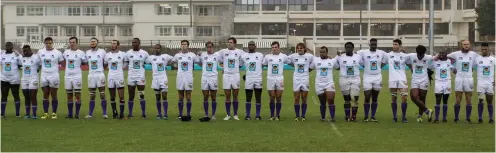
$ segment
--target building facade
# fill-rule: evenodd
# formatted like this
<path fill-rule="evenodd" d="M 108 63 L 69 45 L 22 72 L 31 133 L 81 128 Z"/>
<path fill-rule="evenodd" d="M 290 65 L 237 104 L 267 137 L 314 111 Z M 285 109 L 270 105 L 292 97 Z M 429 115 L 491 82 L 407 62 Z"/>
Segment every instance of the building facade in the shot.
<path fill-rule="evenodd" d="M 366 47 L 370 38 L 378 38 L 380 47 L 390 47 L 393 39 L 399 38 L 403 40 L 405 46 L 427 45 L 429 0 L 213 0 L 83 0 L 3 0 L 4 10 L 5 39 L 8 41 L 40 43 L 43 38 L 49 36 L 54 38 L 58 42 L 66 42 L 68 37 L 76 36 L 83 42 L 89 42 L 90 38 L 95 37 L 105 42 L 113 40 L 120 40 L 124 43 L 134 37 L 139 37 L 146 43 L 154 44 L 159 43 L 169 45 L 169 47 L 178 47 L 178 41 L 184 39 L 202 42 L 209 40 L 217 42 L 224 41 L 231 36 L 238 38 L 238 44 L 245 44 L 252 39 L 258 43 L 259 48 L 270 48 L 270 41 L 280 41 L 284 48 L 288 44 L 294 45 L 299 42 L 304 42 L 308 44 L 310 49 L 318 46 L 341 47 L 347 40 Z M 478 41 L 477 26 L 475 22 L 477 16 L 474 9 L 478 5 L 478 0 L 434 0 L 435 46 L 443 46 L 464 39 Z M 198 47 L 204 47 L 200 44 L 194 44 Z"/>

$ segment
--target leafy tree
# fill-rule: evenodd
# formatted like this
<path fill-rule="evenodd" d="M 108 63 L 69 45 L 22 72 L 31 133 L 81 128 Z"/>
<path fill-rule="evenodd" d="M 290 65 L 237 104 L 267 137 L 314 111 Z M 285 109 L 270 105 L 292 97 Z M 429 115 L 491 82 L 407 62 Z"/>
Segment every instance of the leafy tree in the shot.
<path fill-rule="evenodd" d="M 476 12 L 478 16 L 476 21 L 478 24 L 478 29 L 480 36 L 494 36 L 495 34 L 495 0 L 479 0 L 481 1 L 478 8 L 476 8 Z"/>

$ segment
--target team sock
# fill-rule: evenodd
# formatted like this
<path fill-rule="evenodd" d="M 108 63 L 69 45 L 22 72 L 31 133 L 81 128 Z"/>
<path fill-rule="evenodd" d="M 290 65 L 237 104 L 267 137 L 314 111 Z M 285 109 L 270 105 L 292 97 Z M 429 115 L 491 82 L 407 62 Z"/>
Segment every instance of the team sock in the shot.
<path fill-rule="evenodd" d="M 37 110 L 37 106 L 31 106 L 32 108 L 32 115 L 34 116 L 38 116 L 36 114 Z"/>
<path fill-rule="evenodd" d="M 217 103 L 216 101 L 212 101 L 212 116 L 215 116 L 216 113 Z"/>
<path fill-rule="evenodd" d="M 328 106 L 330 114 L 330 118 L 333 119 L 335 118 L 335 105 L 333 104 L 331 104 Z"/>
<path fill-rule="evenodd" d="M 478 110 L 478 116 L 479 120 L 482 120 L 482 118 L 484 107 L 483 99 L 479 99 Z"/>
<path fill-rule="evenodd" d="M 276 101 L 276 117 L 279 117 L 280 115 L 281 110 L 282 106 L 282 104 L 279 100 L 277 103 Z"/>
<path fill-rule="evenodd" d="M 236 99 L 233 103 L 233 106 L 234 116 L 237 116 L 238 114 L 238 109 L 239 103 Z"/>
<path fill-rule="evenodd" d="M 187 112 L 187 116 L 191 116 L 192 103 L 191 100 L 188 100 L 186 106 Z"/>
<path fill-rule="evenodd" d="M 128 104 L 128 108 L 129 112 L 128 111 L 129 115 L 127 116 L 133 116 L 133 111 L 134 101 L 133 100 L 129 100 Z"/>
<path fill-rule="evenodd" d="M 107 101 L 105 99 L 101 99 L 101 104 L 103 115 L 107 115 Z"/>
<path fill-rule="evenodd" d="M 179 116 L 182 116 L 183 114 L 184 103 L 183 100 L 179 100 L 178 105 L 179 112 Z"/>
<path fill-rule="evenodd" d="M 307 103 L 304 103 L 301 105 L 302 113 L 301 117 L 305 118 L 307 109 Z"/>
<path fill-rule="evenodd" d="M 5 116 L 5 113 L 7 102 L 1 102 L 1 116 Z"/>
<path fill-rule="evenodd" d="M 117 109 L 116 102 L 115 101 L 111 101 L 111 103 L 112 111 L 114 115 L 119 113 L 117 113 Z"/>
<path fill-rule="evenodd" d="M 443 120 L 447 120 L 448 106 L 448 104 L 443 104 Z"/>
<path fill-rule="evenodd" d="M 82 105 L 80 101 L 76 101 L 76 105 L 75 114 L 77 116 L 79 116 L 79 114 L 81 106 Z"/>
<path fill-rule="evenodd" d="M 72 117 L 73 115 L 73 111 L 74 103 L 71 101 L 70 100 L 67 104 L 68 112 L 68 116 Z"/>
<path fill-rule="evenodd" d="M 125 103 L 124 102 L 120 102 L 119 106 L 120 112 L 120 116 L 124 116 L 125 107 Z"/>
<path fill-rule="evenodd" d="M 52 111 L 53 113 L 57 113 L 58 104 L 58 100 L 52 100 Z"/>
<path fill-rule="evenodd" d="M 270 116 L 273 117 L 274 117 L 275 106 L 275 102 L 274 101 L 270 101 L 269 103 L 270 111 Z"/>
<path fill-rule="evenodd" d="M 369 114 L 369 112 L 371 104 L 369 103 L 364 103 L 364 108 L 365 118 L 368 118 Z"/>
<path fill-rule="evenodd" d="M 493 119 L 493 111 L 494 107 L 493 109 L 493 104 L 489 104 L 487 105 L 488 109 L 489 119 Z"/>
<path fill-rule="evenodd" d="M 231 116 L 231 112 L 230 114 L 231 108 L 231 103 L 226 101 L 225 103 L 225 107 L 227 115 L 227 116 Z"/>
<path fill-rule="evenodd" d="M 204 101 L 203 103 L 203 107 L 206 118 L 209 114 L 208 112 L 208 108 L 209 106 L 208 101 Z"/>
<path fill-rule="evenodd" d="M 144 99 L 140 99 L 140 105 L 142 112 L 142 116 L 146 116 L 146 101 Z"/>
<path fill-rule="evenodd" d="M 26 115 L 30 115 L 31 111 L 30 113 L 31 107 L 32 106 L 27 105 L 29 106 L 25 106 Z"/>
<path fill-rule="evenodd" d="M 95 107 L 95 101 L 94 100 L 90 100 L 89 107 L 89 115 L 92 116 L 93 116 L 93 112 Z"/>
<path fill-rule="evenodd" d="M 375 118 L 375 116 L 378 106 L 378 102 L 372 102 L 371 107 L 371 118 Z"/>
<path fill-rule="evenodd" d="M 246 116 L 249 117 L 251 116 L 251 102 L 246 102 L 245 106 L 246 110 Z"/>
<path fill-rule="evenodd" d="M 357 110 L 358 112 L 358 108 L 359 107 L 355 106 L 353 107 L 352 108 L 352 117 L 355 118 L 356 118 Z"/>
<path fill-rule="evenodd" d="M 162 104 L 163 106 L 164 113 L 163 114 L 164 117 L 168 117 L 168 101 L 167 100 L 163 100 Z"/>
<path fill-rule="evenodd" d="M 20 101 L 17 101 L 15 102 L 16 116 L 20 116 Z"/>
<path fill-rule="evenodd" d="M 439 120 L 440 109 L 440 105 L 438 104 L 436 104 L 435 107 L 435 120 Z M 443 106 L 443 111 L 444 109 L 444 104 Z M 444 115 L 444 110 L 443 113 Z"/>
<path fill-rule="evenodd" d="M 162 115 L 162 104 L 160 100 L 156 102 L 156 106 L 158 115 L 161 117 Z"/>
<path fill-rule="evenodd" d="M 466 120 L 470 120 L 472 108 L 472 105 L 471 104 L 467 104 L 466 107 Z"/>
<path fill-rule="evenodd" d="M 256 117 L 260 117 L 261 105 L 261 103 L 256 103 Z"/>
<path fill-rule="evenodd" d="M 294 104 L 294 109 L 296 116 L 296 117 L 300 117 L 300 104 Z"/>
<path fill-rule="evenodd" d="M 461 104 L 455 104 L 454 109 L 455 113 L 454 111 L 455 115 L 455 120 L 459 120 L 460 105 Z"/>
<path fill-rule="evenodd" d="M 402 110 L 402 119 L 406 119 L 407 107 L 407 103 L 406 102 L 402 102 L 401 106 Z"/>
<path fill-rule="evenodd" d="M 393 101 L 391 104 L 392 111 L 393 115 L 393 119 L 394 117 L 396 120 L 397 116 L 397 105 L 396 101 Z"/>
<path fill-rule="evenodd" d="M 344 107 L 345 114 L 346 118 L 350 118 L 350 114 L 351 104 L 349 102 L 345 102 Z"/>
<path fill-rule="evenodd" d="M 320 106 L 320 111 L 321 119 L 325 119 L 326 111 L 326 106 L 322 104 Z"/>

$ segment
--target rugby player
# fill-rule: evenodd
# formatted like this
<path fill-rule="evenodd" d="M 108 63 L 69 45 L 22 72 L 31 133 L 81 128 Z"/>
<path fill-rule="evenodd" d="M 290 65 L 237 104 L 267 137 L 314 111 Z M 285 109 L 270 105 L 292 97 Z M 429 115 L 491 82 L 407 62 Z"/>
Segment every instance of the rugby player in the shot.
<path fill-rule="evenodd" d="M 21 84 L 21 88 L 25 98 L 25 104 L 26 114 L 23 118 L 29 119 L 27 118 L 37 119 L 37 114 L 36 116 L 37 108 L 37 93 L 39 84 L 38 73 L 39 67 L 41 62 L 40 61 L 39 56 L 38 56 L 32 52 L 30 46 L 28 45 L 24 45 L 23 48 L 22 71 Z M 32 108 L 32 113 L 30 116 L 30 112 Z"/>
<path fill-rule="evenodd" d="M 321 121 L 325 121 L 326 107 L 326 102 L 327 102 L 330 114 L 329 122 L 335 122 L 335 106 L 334 102 L 335 92 L 335 87 L 333 79 L 333 69 L 338 68 L 338 65 L 336 59 L 329 58 L 328 53 L 328 48 L 323 45 L 320 49 L 320 58 L 314 58 L 313 62 L 310 64 L 310 68 L 316 70 L 315 87 L 316 92 L 318 96 L 320 103 L 320 107 Z"/>
<path fill-rule="evenodd" d="M 287 55 L 281 53 L 280 46 L 279 42 L 275 41 L 271 43 L 272 52 L 266 55 L 263 61 L 263 65 L 268 65 L 267 78 L 267 89 L 269 93 L 270 99 L 269 106 L 270 104 L 270 116 L 269 120 L 272 121 L 272 120 L 279 121 L 280 119 L 280 113 L 282 106 L 282 95 L 284 88 L 284 74 L 283 76 L 284 65 L 291 63 Z M 275 110 L 276 114 L 273 114 Z"/>
<path fill-rule="evenodd" d="M 340 78 L 339 80 L 340 88 L 344 98 L 345 121 L 356 121 L 356 115 L 358 111 L 358 103 L 360 88 L 360 72 L 359 67 L 364 64 L 361 56 L 357 54 L 353 53 L 354 48 L 354 44 L 351 42 L 346 42 L 345 45 L 345 54 L 340 55 L 336 57 L 336 62 L 338 63 L 340 71 Z M 350 113 L 350 107 L 351 109 L 351 116 Z"/>
<path fill-rule="evenodd" d="M 393 42 L 393 49 L 391 52 L 387 53 L 382 62 L 389 65 L 389 87 L 391 95 L 392 101 L 391 105 L 393 114 L 393 122 L 397 122 L 397 94 L 400 93 L 402 100 L 401 108 L 402 112 L 402 122 L 407 123 L 408 121 L 406 117 L 407 107 L 408 86 L 405 71 L 407 58 L 406 54 L 401 52 L 402 41 L 396 38 Z"/>
<path fill-rule="evenodd" d="M 483 123 L 482 115 L 484 108 L 484 98 L 486 99 L 487 103 L 489 118 L 489 123 L 494 124 L 493 115 L 493 109 L 494 85 L 495 87 L 494 80 L 494 73 L 496 61 L 494 56 L 490 55 L 489 47 L 488 43 L 481 43 L 481 56 L 476 59 L 475 63 L 477 66 L 477 91 L 479 99 L 478 110 L 478 123 Z"/>
<path fill-rule="evenodd" d="M 251 103 L 253 94 L 255 94 L 256 110 L 255 120 L 261 120 L 260 114 L 261 108 L 261 98 L 263 86 L 262 85 L 262 73 L 263 71 L 262 64 L 264 57 L 263 53 L 256 52 L 256 45 L 254 41 L 250 41 L 248 44 L 248 53 L 245 53 L 242 57 L 242 61 L 245 65 L 246 74 L 244 78 L 245 82 L 246 102 L 246 115 L 245 120 L 251 120 Z"/>
<path fill-rule="evenodd" d="M 438 54 L 439 58 L 439 60 L 435 61 L 433 61 L 431 67 L 430 65 L 430 69 L 434 70 L 435 74 L 435 95 L 436 99 L 435 112 L 435 118 L 434 123 L 438 123 L 439 121 L 440 108 L 441 100 L 443 101 L 443 122 L 446 123 L 447 121 L 448 102 L 449 96 L 451 92 L 451 73 L 454 69 L 454 67 L 451 63 L 451 61 L 447 58 L 446 54 L 447 53 L 443 51 Z"/>
<path fill-rule="evenodd" d="M 294 120 L 297 121 L 301 120 L 302 121 L 306 121 L 307 102 L 307 98 L 309 89 L 309 76 L 310 68 L 309 70 L 310 65 L 313 61 L 314 56 L 306 52 L 306 45 L 303 43 L 298 43 L 296 46 L 296 53 L 290 54 L 289 58 L 292 64 L 295 69 L 293 75 L 293 82 L 294 104 L 294 108 L 296 116 Z M 300 97 L 302 102 L 301 107 L 301 117 L 300 114 Z"/>
<path fill-rule="evenodd" d="M 176 79 L 176 88 L 178 91 L 178 106 L 179 112 L 178 119 L 181 119 L 183 115 L 184 101 L 185 96 L 187 100 L 186 108 L 187 112 L 187 117 L 190 118 L 191 116 L 191 107 L 192 109 L 191 95 L 193 88 L 193 73 L 194 63 L 197 62 L 197 57 L 194 53 L 190 52 L 189 47 L 190 43 L 186 40 L 181 40 L 181 48 L 180 52 L 175 55 L 172 61 L 177 62 L 178 66 L 178 70 Z"/>
<path fill-rule="evenodd" d="M 64 80 L 67 97 L 67 102 L 68 114 L 67 118 L 71 119 L 75 117 L 75 118 L 79 119 L 79 113 L 81 106 L 81 100 L 82 78 L 82 71 L 81 66 L 88 62 L 85 53 L 78 49 L 78 38 L 74 37 L 70 37 L 69 42 L 70 48 L 65 50 L 63 54 L 65 61 L 65 75 Z M 76 112 L 74 117 L 73 111 L 74 101 L 73 95 L 75 97 L 76 101 Z"/>
<path fill-rule="evenodd" d="M 216 99 L 216 95 L 218 87 L 218 73 L 217 69 L 219 62 L 222 62 L 221 58 L 218 53 L 214 52 L 214 44 L 210 41 L 205 44 L 205 45 L 207 49 L 207 52 L 203 52 L 198 58 L 197 60 L 202 67 L 201 89 L 203 94 L 203 105 L 205 116 L 206 117 L 210 116 L 209 115 L 208 111 L 209 107 L 208 99 L 211 98 L 212 102 L 212 119 L 215 120 L 215 116 L 217 105 Z"/>
<path fill-rule="evenodd" d="M 103 118 L 106 119 L 108 118 L 106 110 L 107 103 L 105 97 L 105 85 L 106 79 L 104 73 L 104 60 L 106 52 L 105 50 L 97 48 L 99 40 L 95 38 L 90 38 L 90 50 L 86 51 L 86 57 L 89 63 L 88 85 L 90 96 L 89 109 L 89 113 L 85 118 L 90 120 L 93 116 L 93 111 L 95 107 L 96 92 L 97 88 L 100 94 L 101 104 L 103 112 Z"/>
<path fill-rule="evenodd" d="M 239 70 L 242 65 L 241 61 L 241 57 L 244 53 L 244 51 L 235 48 L 238 41 L 232 37 L 228 39 L 228 48 L 220 50 L 219 53 L 222 62 L 223 72 L 223 87 L 225 94 L 226 99 L 225 104 L 227 116 L 223 120 L 230 120 L 231 118 L 230 110 L 231 104 L 231 95 L 232 93 L 233 105 L 233 120 L 239 120 L 238 113 L 238 107 L 239 103 L 238 100 L 238 96 L 240 84 L 240 72 Z"/>
<path fill-rule="evenodd" d="M 111 51 L 105 54 L 105 64 L 109 66 L 107 82 L 107 86 L 109 90 L 110 96 L 111 105 L 114 119 L 118 118 L 123 119 L 124 117 L 125 102 L 124 95 L 124 73 L 123 69 L 128 67 L 128 61 L 127 56 L 125 52 L 120 51 L 120 42 L 117 40 L 113 40 L 111 44 Z M 116 100 L 116 91 L 120 100 L 119 104 L 120 116 L 117 111 Z"/>
<path fill-rule="evenodd" d="M 64 59 L 61 52 L 53 47 L 53 39 L 50 37 L 44 38 L 45 48 L 38 50 L 37 54 L 40 58 L 42 65 L 40 79 L 41 85 L 43 92 L 43 104 L 44 114 L 39 118 L 43 119 L 47 119 L 51 116 L 48 115 L 49 107 L 49 99 L 51 96 L 52 104 L 52 110 L 51 119 L 58 119 L 57 113 L 58 104 L 58 100 L 57 91 L 59 87 L 60 82 L 59 69 L 59 65 L 64 65 L 63 63 Z"/>
<path fill-rule="evenodd" d="M 172 59 L 173 57 L 167 54 L 162 54 L 161 49 L 162 51 L 162 47 L 159 43 L 154 46 L 153 54 L 148 57 L 146 63 L 151 63 L 152 67 L 153 76 L 152 83 L 152 89 L 154 89 L 156 100 L 156 105 L 158 114 L 156 117 L 157 120 L 163 119 L 167 120 L 168 118 L 167 112 L 168 108 L 167 98 L 168 84 L 168 80 L 166 72 L 167 66 Z M 162 104 L 161 100 L 163 100 L 164 111 L 164 115 L 162 117 Z"/>
<path fill-rule="evenodd" d="M 419 108 L 418 116 L 417 118 L 417 122 L 422 122 L 422 114 L 426 114 L 428 117 L 428 121 L 431 122 L 432 118 L 432 110 L 427 108 L 425 104 L 427 92 L 429 84 L 428 69 L 433 59 L 431 55 L 426 55 L 426 47 L 420 45 L 416 47 L 416 53 L 407 54 L 407 65 L 410 69 L 412 73 L 412 77 L 410 93 L 411 99 Z"/>
<path fill-rule="evenodd" d="M 20 118 L 20 102 L 19 89 L 21 82 L 21 77 L 19 74 L 19 69 L 22 65 L 22 61 L 23 57 L 16 51 L 13 50 L 13 43 L 7 41 L 5 45 L 7 50 L 1 52 L 0 65 L 2 65 L 1 78 L 1 118 L 6 118 L 5 113 L 8 97 L 8 93 L 10 89 L 14 98 L 16 116 L 18 118 Z"/>
<path fill-rule="evenodd" d="M 128 118 L 134 118 L 132 113 L 134 104 L 134 99 L 136 91 L 136 87 L 138 89 L 138 93 L 140 101 L 140 104 L 142 112 L 141 118 L 146 119 L 147 117 L 145 111 L 146 107 L 145 96 L 145 91 L 144 93 L 146 82 L 145 71 L 144 66 L 145 68 L 145 61 L 149 58 L 149 54 L 145 50 L 141 49 L 140 42 L 140 38 L 133 38 L 132 43 L 132 49 L 127 52 L 126 53 L 128 61 L 131 65 L 128 70 L 128 92 L 129 96 L 128 107 L 129 111 Z"/>

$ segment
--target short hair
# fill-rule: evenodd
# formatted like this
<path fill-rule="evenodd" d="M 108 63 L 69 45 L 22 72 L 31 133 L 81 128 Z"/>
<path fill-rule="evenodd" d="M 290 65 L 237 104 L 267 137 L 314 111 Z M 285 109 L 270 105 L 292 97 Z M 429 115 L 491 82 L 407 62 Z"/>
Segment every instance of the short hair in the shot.
<path fill-rule="evenodd" d="M 379 41 L 375 38 L 371 38 L 369 41 L 370 42 L 374 42 L 372 41 L 376 42 Z"/>
<path fill-rule="evenodd" d="M 4 44 L 14 44 L 11 42 L 7 42 Z"/>
<path fill-rule="evenodd" d="M 189 44 L 191 43 L 187 40 L 181 40 L 181 42 L 179 43 L 183 44 L 181 43 L 186 42 L 187 46 L 191 45 Z"/>
<path fill-rule="evenodd" d="M 306 49 L 306 44 L 302 43 L 299 43 L 295 46 L 298 47 L 299 46 L 305 49 Z"/>
<path fill-rule="evenodd" d="M 394 38 L 393 43 L 397 43 L 401 46 L 402 45 L 402 41 L 399 39 L 395 39 Z"/>
<path fill-rule="evenodd" d="M 206 46 L 211 45 L 213 47 L 214 46 L 213 42 L 209 41 L 205 43 L 205 47 L 208 47 Z"/>
<path fill-rule="evenodd" d="M 78 42 L 78 38 L 76 37 L 71 37 L 70 36 L 69 41 L 74 39 L 76 42 L 77 44 Z"/>
<path fill-rule="evenodd" d="M 237 42 L 236 38 L 232 37 L 231 37 L 227 39 L 229 40 L 227 41 L 232 40 L 236 45 L 237 43 Z"/>
<path fill-rule="evenodd" d="M 328 48 L 326 46 L 323 46 L 319 48 L 321 49 L 325 49 L 326 52 L 328 52 Z"/>
<path fill-rule="evenodd" d="M 484 47 L 489 47 L 489 44 L 484 42 L 485 43 L 481 43 L 481 46 Z"/>
<path fill-rule="evenodd" d="M 137 38 L 133 38 L 133 40 L 137 40 L 138 42 L 139 43 L 140 43 L 140 39 L 136 37 Z"/>
<path fill-rule="evenodd" d="M 29 45 L 25 45 L 21 48 L 26 49 L 30 49 L 32 47 Z"/>
<path fill-rule="evenodd" d="M 418 51 L 424 52 L 428 49 L 426 47 L 422 45 L 418 45 L 416 48 L 416 51 Z"/>
<path fill-rule="evenodd" d="M 273 41 L 271 44 L 271 46 L 276 45 L 279 47 L 280 47 L 280 43 L 277 41 Z"/>
<path fill-rule="evenodd" d="M 97 38 L 93 37 L 89 40 L 91 41 L 92 40 L 96 40 L 97 43 L 99 43 L 99 40 Z"/>
<path fill-rule="evenodd" d="M 158 45 L 161 49 L 162 47 L 162 45 L 158 44 L 155 44 L 156 47 Z"/>
<path fill-rule="evenodd" d="M 117 40 L 113 40 L 111 41 L 116 41 L 117 45 L 120 45 L 120 42 Z"/>
<path fill-rule="evenodd" d="M 53 38 L 49 37 L 46 37 L 44 40 L 44 42 L 51 41 L 53 42 Z"/>
<path fill-rule="evenodd" d="M 354 44 L 351 42 L 346 42 L 344 46 L 346 48 L 347 45 L 351 45 L 354 49 Z"/>

